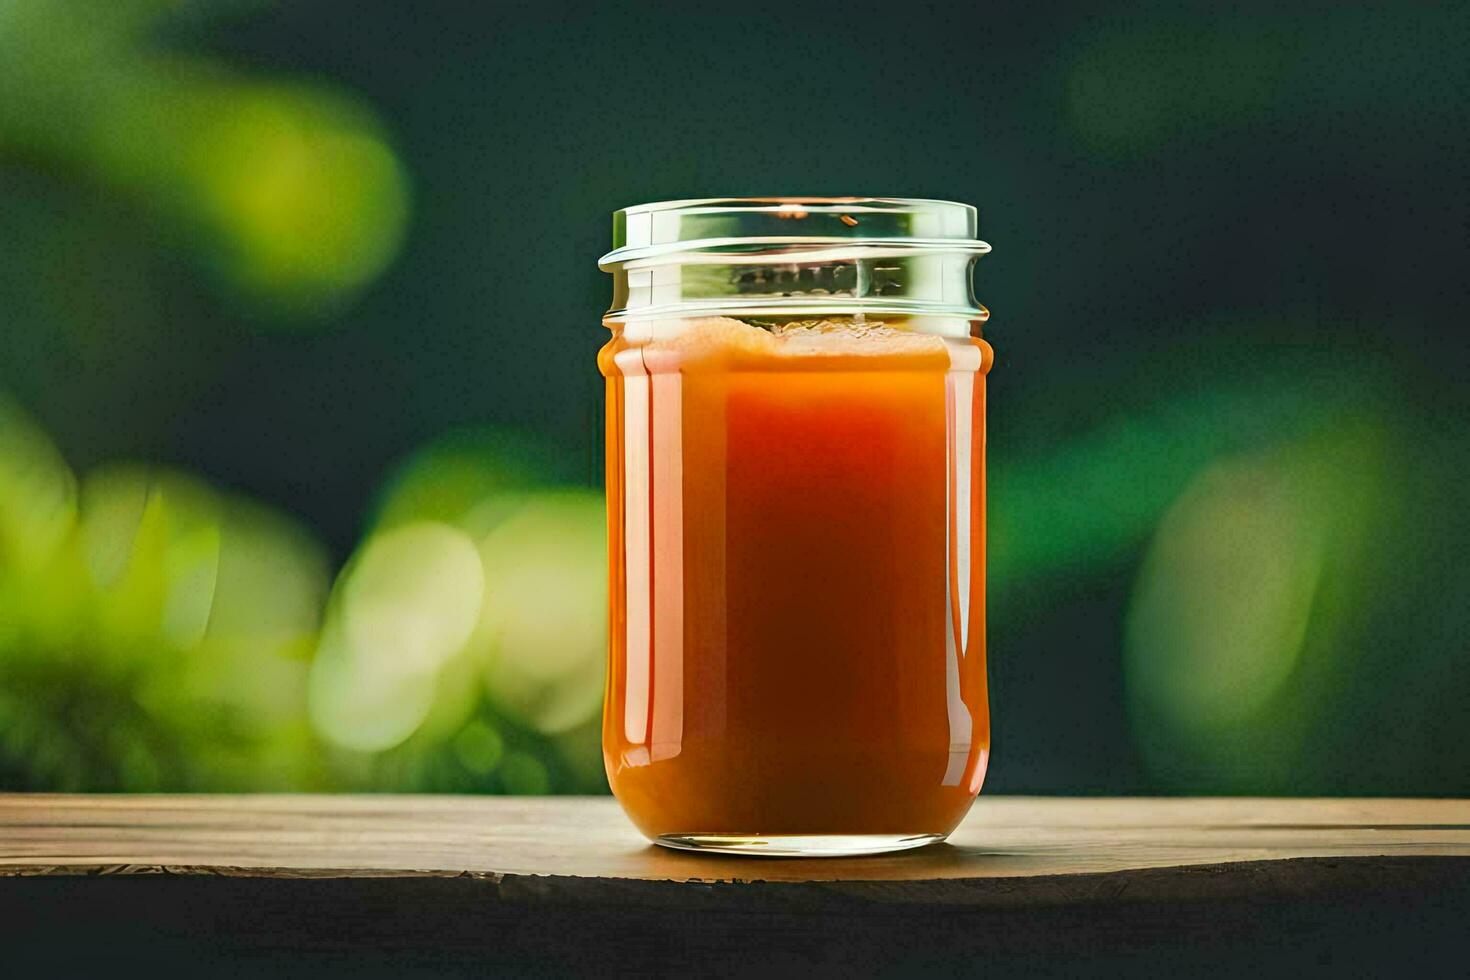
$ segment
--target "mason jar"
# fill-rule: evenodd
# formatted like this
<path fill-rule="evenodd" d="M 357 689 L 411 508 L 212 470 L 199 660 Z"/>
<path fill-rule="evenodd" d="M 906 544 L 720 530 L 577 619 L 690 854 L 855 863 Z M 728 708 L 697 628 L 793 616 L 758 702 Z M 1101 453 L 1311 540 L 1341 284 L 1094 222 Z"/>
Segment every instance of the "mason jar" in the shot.
<path fill-rule="evenodd" d="M 915 847 L 945 838 L 964 816 L 982 784 L 990 750 L 985 651 L 985 383 L 993 352 L 980 335 L 988 314 L 972 295 L 972 266 L 990 247 L 978 240 L 975 208 L 944 201 L 865 198 L 765 198 L 663 202 L 628 208 L 614 215 L 614 249 L 598 263 L 614 277 L 614 300 L 603 321 L 613 334 L 597 358 L 606 382 L 606 468 L 611 586 L 610 635 L 603 742 L 610 787 L 635 825 L 654 842 L 677 848 L 783 855 L 861 854 Z"/>

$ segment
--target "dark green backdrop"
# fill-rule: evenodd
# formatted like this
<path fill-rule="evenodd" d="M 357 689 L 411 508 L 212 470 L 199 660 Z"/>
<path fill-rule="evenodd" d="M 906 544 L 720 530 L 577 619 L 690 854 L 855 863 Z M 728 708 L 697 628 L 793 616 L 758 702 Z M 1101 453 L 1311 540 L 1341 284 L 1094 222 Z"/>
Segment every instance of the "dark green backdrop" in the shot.
<path fill-rule="evenodd" d="M 0 6 L 0 167 L 0 385 L 82 475 L 116 459 L 178 468 L 294 515 L 321 540 L 333 571 L 359 546 L 392 466 L 449 433 L 491 425 L 542 482 L 599 487 L 601 389 L 594 362 L 609 285 L 596 268 L 616 207 L 663 198 L 780 194 L 919 196 L 974 202 L 993 251 L 977 280 L 997 358 L 991 381 L 993 767 L 988 792 L 1470 793 L 1470 549 L 1466 286 L 1470 257 L 1465 7 L 1447 4 L 620 4 L 196 3 L 160 13 L 130 0 L 138 21 L 105 57 L 74 40 L 92 30 L 49 2 Z M 234 86 L 290 84 L 382 140 L 402 177 L 353 196 L 346 179 L 309 179 L 282 227 L 310 237 L 328 216 L 363 211 L 368 225 L 326 233 L 324 251 L 262 278 L 237 219 L 188 188 L 222 172 L 180 150 L 234 103 Z M 80 725 L 68 693 L 45 735 L 11 736 L 10 785 L 136 786 L 109 748 L 87 748 L 77 777 L 26 762 L 35 747 Z M 332 762 L 307 785 L 491 789 L 542 784 L 476 778 L 476 738 L 447 735 L 466 768 L 457 775 L 366 775 L 362 759 Z M 138 125 L 96 126 L 107 89 L 137 105 Z M 49 691 L 85 687 L 86 661 L 26 680 Z M 332 263 L 355 255 L 380 242 L 381 262 L 339 281 Z M 205 737 L 186 731 L 143 738 L 157 759 Z M 476 717 L 514 749 L 518 727 L 492 706 Z M 217 74 L 223 87 L 199 108 L 182 96 Z M 564 771 L 547 762 L 551 789 L 596 783 Z M 142 64 L 196 66 L 139 82 Z M 266 180 L 237 152 L 239 187 Z M 84 697 L 131 697 L 126 685 Z M 293 752 L 325 753 L 309 736 Z"/>

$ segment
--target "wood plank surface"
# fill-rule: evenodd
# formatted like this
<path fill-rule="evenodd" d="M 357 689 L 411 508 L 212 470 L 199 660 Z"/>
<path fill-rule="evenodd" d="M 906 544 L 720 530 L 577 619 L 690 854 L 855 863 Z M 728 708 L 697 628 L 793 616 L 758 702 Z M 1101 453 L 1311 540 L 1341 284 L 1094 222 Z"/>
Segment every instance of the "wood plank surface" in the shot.
<path fill-rule="evenodd" d="M 733 858 L 672 852 L 648 845 L 609 799 L 283 796 L 114 796 L 0 795 L 0 944 L 12 961 L 47 970 L 139 965 L 197 974 L 273 975 L 301 973 L 371 976 L 584 973 L 822 975 L 941 973 L 1096 973 L 1182 971 L 1195 975 L 1355 975 L 1407 968 L 1433 973 L 1459 962 L 1470 908 L 1470 802 L 1459 800 L 1069 799 L 983 797 L 949 843 L 894 855 L 844 859 Z"/>
<path fill-rule="evenodd" d="M 631 827 L 611 798 L 518 798 L 393 796 L 139 796 L 0 795 L 0 874 L 123 873 L 165 868 L 202 873 L 286 875 L 540 875 L 585 878 L 697 881 L 894 881 L 1071 875 L 1286 859 L 1470 856 L 1470 800 L 1114 799 L 982 798 L 949 843 L 892 855 L 855 858 L 781 859 L 688 854 L 651 846 Z"/>

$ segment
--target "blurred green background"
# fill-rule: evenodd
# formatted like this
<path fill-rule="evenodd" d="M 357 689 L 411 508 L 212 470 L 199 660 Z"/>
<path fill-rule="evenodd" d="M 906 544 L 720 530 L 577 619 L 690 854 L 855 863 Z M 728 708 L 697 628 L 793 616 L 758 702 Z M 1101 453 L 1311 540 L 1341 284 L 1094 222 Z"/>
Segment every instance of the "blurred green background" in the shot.
<path fill-rule="evenodd" d="M 995 254 L 982 264 L 977 291 L 992 310 L 990 666 L 995 730 L 989 792 L 1470 794 L 1470 401 L 1468 328 L 1470 15 L 1464 5 L 653 5 L 322 3 L 0 0 L 0 788 L 36 790 L 401 790 L 531 793 L 604 791 L 596 736 L 605 627 L 598 318 L 610 289 L 597 267 L 615 207 L 664 198 L 772 194 L 933 196 L 976 203 Z"/>

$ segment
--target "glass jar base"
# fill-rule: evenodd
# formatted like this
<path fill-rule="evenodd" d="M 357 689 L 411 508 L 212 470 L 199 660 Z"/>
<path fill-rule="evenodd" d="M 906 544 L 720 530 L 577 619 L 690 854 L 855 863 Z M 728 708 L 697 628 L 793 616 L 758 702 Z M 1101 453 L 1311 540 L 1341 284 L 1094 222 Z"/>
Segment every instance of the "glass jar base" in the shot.
<path fill-rule="evenodd" d="M 836 857 L 870 855 L 907 850 L 942 841 L 946 835 L 929 833 L 913 835 L 886 834 L 772 835 L 692 834 L 666 834 L 655 837 L 655 843 L 672 849 L 746 856 L 789 857 Z"/>

